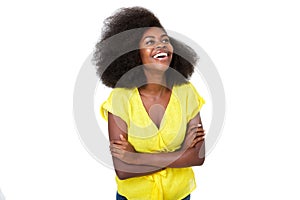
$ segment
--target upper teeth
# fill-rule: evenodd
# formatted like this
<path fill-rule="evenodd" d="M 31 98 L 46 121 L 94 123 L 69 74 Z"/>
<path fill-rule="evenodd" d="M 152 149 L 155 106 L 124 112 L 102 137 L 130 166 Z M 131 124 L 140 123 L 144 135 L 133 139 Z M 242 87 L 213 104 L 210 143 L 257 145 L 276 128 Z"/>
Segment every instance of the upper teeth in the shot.
<path fill-rule="evenodd" d="M 157 58 L 161 56 L 167 56 L 167 53 L 159 53 L 155 55 L 154 58 Z"/>

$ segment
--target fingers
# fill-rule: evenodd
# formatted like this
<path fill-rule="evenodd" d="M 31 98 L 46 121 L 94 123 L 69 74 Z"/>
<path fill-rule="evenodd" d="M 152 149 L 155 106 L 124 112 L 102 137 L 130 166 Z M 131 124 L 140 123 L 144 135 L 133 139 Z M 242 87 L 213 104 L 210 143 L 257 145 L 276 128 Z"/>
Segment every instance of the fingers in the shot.
<path fill-rule="evenodd" d="M 185 143 L 184 147 L 190 148 L 193 147 L 199 142 L 205 139 L 205 134 L 206 134 L 204 129 L 202 128 L 201 124 L 193 124 L 195 125 L 191 125 L 188 129 L 187 134 L 185 139 Z"/>
<path fill-rule="evenodd" d="M 201 128 L 203 126 L 200 124 L 196 124 L 189 126 L 187 132 L 189 132 L 198 128 Z"/>
<path fill-rule="evenodd" d="M 111 153 L 120 153 L 120 149 L 114 146 L 110 146 L 110 149 Z"/>
<path fill-rule="evenodd" d="M 126 149 L 127 142 L 125 142 L 118 140 L 114 140 L 110 142 L 110 148 L 114 148 L 126 150 Z"/>
<path fill-rule="evenodd" d="M 116 147 L 120 149 L 127 150 L 125 151 L 131 152 L 135 152 L 135 151 L 134 147 L 130 144 L 124 136 L 122 137 L 120 134 L 120 139 L 122 140 L 112 140 L 110 141 L 110 145 L 117 145 Z"/>
<path fill-rule="evenodd" d="M 121 141 L 127 141 L 127 140 L 121 133 L 120 136 Z"/>
<path fill-rule="evenodd" d="M 125 153 L 125 151 L 122 147 L 122 146 L 116 144 L 112 144 L 111 146 L 110 144 L 110 151 L 112 156 L 116 158 L 121 159 L 124 157 Z"/>
<path fill-rule="evenodd" d="M 126 139 L 124 140 L 111 140 L 110 143 L 113 144 L 126 145 L 130 144 L 129 143 Z"/>
<path fill-rule="evenodd" d="M 119 158 L 120 160 L 122 153 L 123 152 L 119 149 L 112 146 L 110 146 L 111 155 L 116 158 Z"/>
<path fill-rule="evenodd" d="M 135 157 L 135 154 L 131 152 L 129 152 L 120 148 L 120 146 L 116 144 L 112 144 L 110 147 L 111 154 L 113 158 L 116 158 L 124 162 L 130 164 L 134 164 L 132 163 Z"/>
<path fill-rule="evenodd" d="M 188 128 L 187 132 L 188 134 L 192 134 L 196 132 L 204 132 L 204 129 L 203 129 L 201 124 L 195 124 L 197 125 L 192 125 Z"/>
<path fill-rule="evenodd" d="M 111 139 L 110 144 L 128 145 L 127 144 L 129 143 L 125 137 L 121 134 L 120 135 L 120 140 L 112 140 Z"/>
<path fill-rule="evenodd" d="M 195 135 L 195 137 L 202 137 L 206 135 L 207 134 L 203 131 L 205 130 L 200 130 L 202 131 L 198 131 L 194 133 Z"/>
<path fill-rule="evenodd" d="M 112 151 L 116 149 L 119 150 L 124 150 L 123 146 L 116 144 L 111 144 L 110 147 L 111 152 Z"/>
<path fill-rule="evenodd" d="M 193 147 L 199 142 L 204 140 L 205 139 L 205 135 L 201 135 L 203 136 L 196 137 L 192 140 L 190 145 L 189 146 L 189 147 Z"/>
<path fill-rule="evenodd" d="M 111 146 L 113 144 L 117 144 L 123 146 L 124 148 L 125 149 L 128 144 L 129 144 L 126 138 L 121 134 L 120 135 L 120 140 L 111 140 L 110 142 Z"/>
<path fill-rule="evenodd" d="M 110 144 L 111 143 L 112 144 L 116 144 L 123 145 L 129 143 L 127 141 L 115 140 L 111 140 Z"/>
<path fill-rule="evenodd" d="M 204 140 L 205 139 L 204 135 L 203 137 L 198 137 L 194 139 L 191 145 L 191 147 L 193 147 L 199 142 Z"/>
<path fill-rule="evenodd" d="M 193 129 L 189 132 L 187 133 L 187 137 L 195 137 L 193 138 L 205 136 L 206 132 L 205 134 L 205 130 L 202 129 L 204 128 L 198 128 L 196 129 L 197 128 Z"/>
<path fill-rule="evenodd" d="M 199 139 L 204 139 L 206 134 L 204 131 L 203 129 L 203 131 L 199 131 L 194 134 L 194 140 Z"/>
<path fill-rule="evenodd" d="M 111 153 L 112 157 L 116 158 L 121 159 L 123 154 L 122 153 L 119 149 L 112 148 L 111 151 Z"/>

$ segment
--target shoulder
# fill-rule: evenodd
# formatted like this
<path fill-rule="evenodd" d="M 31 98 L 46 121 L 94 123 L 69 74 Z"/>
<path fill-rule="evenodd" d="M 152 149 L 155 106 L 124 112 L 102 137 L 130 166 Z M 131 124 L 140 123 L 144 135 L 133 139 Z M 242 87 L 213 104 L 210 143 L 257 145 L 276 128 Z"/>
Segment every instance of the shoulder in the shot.
<path fill-rule="evenodd" d="M 205 103 L 205 100 L 199 94 L 197 90 L 194 85 L 190 82 L 185 83 L 187 84 L 180 85 L 175 88 L 177 90 L 176 94 L 177 93 L 179 99 L 185 109 L 186 109 L 187 119 L 188 122 L 195 117 Z"/>
<path fill-rule="evenodd" d="M 196 102 L 200 102 L 202 105 L 205 102 L 201 95 L 199 93 L 195 86 L 190 82 L 187 82 L 187 83 L 180 85 L 176 85 L 178 86 L 174 87 L 174 90 L 176 94 L 179 98 L 187 99 L 192 101 L 195 100 Z"/>
<path fill-rule="evenodd" d="M 109 96 L 106 101 L 109 104 L 113 107 L 123 107 L 122 109 L 128 108 L 134 101 L 137 88 L 114 88 L 111 92 Z"/>
<path fill-rule="evenodd" d="M 109 112 L 119 117 L 125 121 L 127 124 L 128 122 L 128 114 L 131 102 L 130 99 L 135 89 L 119 88 L 114 88 L 110 93 L 110 94 L 106 101 L 103 102 L 100 109 L 101 114 L 105 120 L 108 120 L 108 112 Z"/>
<path fill-rule="evenodd" d="M 115 88 L 111 91 L 110 96 L 110 98 L 130 98 L 130 97 L 136 89 L 137 88 Z"/>
<path fill-rule="evenodd" d="M 174 88 L 178 93 L 182 93 L 187 94 L 185 93 L 195 92 L 196 90 L 194 86 L 191 82 L 186 82 L 186 83 L 179 85 L 175 85 Z"/>

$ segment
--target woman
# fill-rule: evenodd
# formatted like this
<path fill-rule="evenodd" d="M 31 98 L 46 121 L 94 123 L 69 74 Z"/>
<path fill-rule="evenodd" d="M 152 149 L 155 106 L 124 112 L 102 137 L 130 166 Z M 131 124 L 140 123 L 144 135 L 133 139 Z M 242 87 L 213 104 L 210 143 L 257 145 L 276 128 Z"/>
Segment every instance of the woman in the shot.
<path fill-rule="evenodd" d="M 94 58 L 97 68 L 97 73 L 105 85 L 114 88 L 108 98 L 101 106 L 101 114 L 108 122 L 109 139 L 111 143 L 110 147 L 116 174 L 116 181 L 118 186 L 117 199 L 142 200 L 171 200 L 190 199 L 190 194 L 196 187 L 194 176 L 191 166 L 203 165 L 205 155 L 204 134 L 199 111 L 205 102 L 188 79 L 192 75 L 197 59 L 197 55 L 192 49 L 167 35 L 167 33 L 153 13 L 141 7 L 121 8 L 113 15 L 105 20 L 101 41 L 97 43 Z M 117 59 L 112 58 L 117 55 Z"/>

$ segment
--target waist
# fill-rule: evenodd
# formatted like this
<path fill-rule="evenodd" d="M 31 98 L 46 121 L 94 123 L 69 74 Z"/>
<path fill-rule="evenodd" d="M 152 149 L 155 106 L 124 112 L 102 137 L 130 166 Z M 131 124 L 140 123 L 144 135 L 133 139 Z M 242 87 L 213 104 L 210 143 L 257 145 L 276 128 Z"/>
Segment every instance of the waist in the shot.
<path fill-rule="evenodd" d="M 149 175 L 137 177 L 121 180 L 116 177 L 117 187 L 118 185 L 118 191 L 121 195 L 125 196 L 129 199 L 145 199 L 149 200 L 156 199 L 154 200 L 167 199 L 178 199 L 183 198 L 189 194 L 195 189 L 196 185 L 193 171 L 191 167 L 187 168 L 167 168 L 158 172 Z"/>

